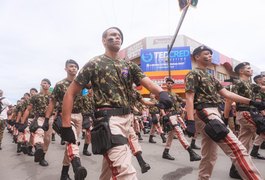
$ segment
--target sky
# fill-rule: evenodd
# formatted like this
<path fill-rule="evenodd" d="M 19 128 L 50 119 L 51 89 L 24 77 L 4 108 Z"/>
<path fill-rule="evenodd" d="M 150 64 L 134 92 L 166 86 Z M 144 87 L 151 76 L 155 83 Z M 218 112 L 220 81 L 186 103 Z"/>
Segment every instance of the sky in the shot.
<path fill-rule="evenodd" d="M 66 59 L 73 59 L 77 61 L 81 67 L 91 58 L 97 55 L 105 53 L 101 38 L 102 33 L 107 27 L 116 26 L 123 30 L 124 38 L 122 49 L 145 37 L 152 36 L 161 36 L 174 35 L 181 15 L 177 0 L 55 0 L 0 0 L 0 63 L 1 61 L 0 87 L 4 92 L 4 96 L 14 103 L 33 87 L 40 90 L 40 83 L 43 78 L 48 78 L 52 83 L 52 87 L 57 82 L 67 76 L 64 67 Z M 199 0 L 198 4 L 196 8 L 189 8 L 181 27 L 179 34 L 183 34 L 195 40 L 212 48 L 229 57 L 242 61 L 247 61 L 258 67 L 260 71 L 265 71 L 265 52 L 263 43 L 265 42 L 265 28 L 264 24 L 265 10 L 265 0 Z"/>

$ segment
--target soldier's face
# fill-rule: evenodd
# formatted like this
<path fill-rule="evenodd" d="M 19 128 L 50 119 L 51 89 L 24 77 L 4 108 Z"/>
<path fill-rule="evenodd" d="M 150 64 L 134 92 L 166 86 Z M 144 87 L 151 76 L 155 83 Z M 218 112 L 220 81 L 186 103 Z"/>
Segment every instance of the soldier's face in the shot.
<path fill-rule="evenodd" d="M 211 64 L 212 60 L 212 55 L 210 51 L 206 50 L 204 51 L 203 51 L 199 54 L 195 56 L 196 59 L 198 63 L 204 66 L 207 66 Z"/>
<path fill-rule="evenodd" d="M 120 50 L 121 44 L 122 43 L 121 40 L 121 35 L 117 29 L 109 29 L 107 32 L 107 34 L 105 38 L 103 38 L 103 43 L 106 49 L 110 50 L 111 51 L 118 52 Z"/>
<path fill-rule="evenodd" d="M 50 84 L 48 82 L 44 81 L 42 81 L 41 84 L 42 89 L 45 90 L 49 90 L 50 86 Z"/>
<path fill-rule="evenodd" d="M 172 89 L 173 83 L 169 81 L 166 83 L 168 89 Z"/>
<path fill-rule="evenodd" d="M 261 85 L 265 85 L 265 75 L 262 79 L 261 83 L 263 84 Z"/>
<path fill-rule="evenodd" d="M 246 76 L 247 76 L 251 77 L 253 73 L 253 71 L 249 65 L 246 65 L 246 67 L 245 65 L 243 69 L 242 67 L 242 73 Z"/>
<path fill-rule="evenodd" d="M 77 68 L 76 64 L 67 64 L 67 66 L 65 68 L 66 72 L 71 75 L 75 76 L 76 75 L 78 71 L 78 66 Z"/>

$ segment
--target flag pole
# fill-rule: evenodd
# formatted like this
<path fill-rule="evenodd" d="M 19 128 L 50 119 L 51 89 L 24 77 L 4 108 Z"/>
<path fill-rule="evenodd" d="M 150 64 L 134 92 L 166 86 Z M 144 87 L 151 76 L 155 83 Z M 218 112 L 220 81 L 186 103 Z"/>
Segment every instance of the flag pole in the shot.
<path fill-rule="evenodd" d="M 190 3 L 188 3 L 184 8 L 182 12 L 182 14 L 179 21 L 176 31 L 174 35 L 170 44 L 170 45 L 167 46 L 168 52 L 167 58 L 168 62 L 168 70 L 169 78 L 171 78 L 170 58 L 170 53 L 172 49 L 174 44 L 179 31 L 181 27 L 182 23 L 184 20 L 186 14 L 190 5 Z"/>

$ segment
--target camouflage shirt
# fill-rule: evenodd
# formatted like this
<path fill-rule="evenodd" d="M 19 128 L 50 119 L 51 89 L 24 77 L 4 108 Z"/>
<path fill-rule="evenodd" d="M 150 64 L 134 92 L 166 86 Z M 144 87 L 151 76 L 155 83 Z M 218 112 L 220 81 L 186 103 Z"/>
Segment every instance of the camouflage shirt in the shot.
<path fill-rule="evenodd" d="M 194 69 L 187 74 L 185 78 L 185 91 L 187 92 L 191 92 L 195 93 L 194 100 L 194 105 L 197 105 L 203 103 L 216 104 L 221 102 L 220 97 L 219 99 L 218 93 L 223 87 L 218 80 L 217 80 L 208 73 L 206 71 L 199 69 Z"/>
<path fill-rule="evenodd" d="M 242 80 L 238 79 L 240 80 L 236 80 L 233 82 L 232 91 L 233 92 L 239 95 L 250 99 L 255 100 L 255 94 L 260 93 L 261 89 L 262 88 L 258 85 L 250 82 L 251 81 L 246 81 Z M 237 107 L 249 107 L 249 105 L 243 104 L 241 103 L 237 103 Z"/>
<path fill-rule="evenodd" d="M 158 107 L 154 106 L 150 106 L 149 109 L 150 114 L 159 114 L 160 111 Z M 158 102 L 158 100 L 154 98 L 149 100 L 151 101 L 150 102 L 157 104 Z"/>
<path fill-rule="evenodd" d="M 30 103 L 30 99 L 28 99 L 24 101 L 21 106 L 22 106 L 21 109 L 22 115 L 23 115 L 25 111 L 27 108 L 27 107 Z M 32 118 L 34 117 L 34 116 L 33 112 L 30 112 L 29 116 L 27 117 Z"/>
<path fill-rule="evenodd" d="M 104 107 L 108 106 L 109 107 L 130 107 L 131 98 L 131 94 L 128 92 L 131 92 L 133 83 L 140 84 L 140 80 L 145 77 L 145 76 L 138 65 L 132 62 L 128 62 L 121 59 L 114 60 L 104 55 L 99 56 L 95 57 L 88 62 L 80 71 L 75 80 L 77 82 L 83 87 L 91 81 L 93 92 L 94 92 L 93 96 L 96 108 Z"/>
<path fill-rule="evenodd" d="M 180 113 L 181 111 L 180 106 L 183 101 L 183 99 L 177 94 L 172 92 L 168 92 L 169 96 L 173 103 L 173 105 L 171 109 L 169 110 L 173 112 L 173 111 L 176 112 Z"/>
<path fill-rule="evenodd" d="M 82 108 L 82 113 L 85 114 L 93 114 L 94 112 L 94 108 L 95 110 L 94 106 L 93 97 L 85 95 L 86 96 L 82 96 L 83 103 Z"/>
<path fill-rule="evenodd" d="M 60 81 L 56 83 L 56 84 L 51 95 L 51 99 L 52 98 L 55 100 L 56 104 L 57 111 L 60 112 L 62 111 L 62 107 L 63 99 L 64 95 L 71 83 L 72 82 L 66 79 L 64 79 Z M 72 111 L 74 113 L 80 113 L 82 108 L 83 102 L 81 91 L 80 92 L 75 98 Z"/>
<path fill-rule="evenodd" d="M 30 103 L 33 107 L 32 111 L 35 116 L 44 116 L 48 106 L 49 102 L 50 94 L 45 94 L 39 93 L 35 95 L 30 98 Z"/>

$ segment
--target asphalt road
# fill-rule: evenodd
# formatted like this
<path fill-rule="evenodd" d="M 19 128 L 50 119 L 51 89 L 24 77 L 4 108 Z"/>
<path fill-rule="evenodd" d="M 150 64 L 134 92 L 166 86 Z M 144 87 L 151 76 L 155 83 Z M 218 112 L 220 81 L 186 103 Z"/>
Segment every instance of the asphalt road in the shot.
<path fill-rule="evenodd" d="M 11 135 L 5 131 L 2 147 L 3 148 L 0 152 L 0 180 L 59 180 L 64 152 L 64 146 L 60 145 L 60 138 L 56 135 L 56 141 L 51 143 L 46 158 L 49 164 L 49 167 L 43 167 L 33 161 L 33 157 L 27 156 L 21 153 L 19 154 L 16 153 L 16 144 L 12 143 Z M 138 179 L 143 180 L 193 180 L 197 179 L 199 162 L 190 162 L 188 152 L 184 150 L 177 139 L 174 139 L 170 152 L 170 154 L 176 158 L 174 161 L 162 159 L 162 154 L 164 147 L 159 136 L 155 137 L 157 144 L 152 144 L 148 143 L 148 135 L 143 135 L 144 140 L 141 143 L 144 159 L 151 165 L 151 169 L 146 174 L 141 174 L 140 168 L 135 157 L 133 157 L 133 164 L 137 171 Z M 215 180 L 229 180 L 228 172 L 231 165 L 230 159 L 219 148 L 218 155 L 218 159 L 213 172 L 212 179 Z M 89 157 L 81 155 L 81 162 L 86 168 L 88 172 L 87 180 L 97 180 L 100 175 L 102 156 L 97 155 L 93 155 Z M 253 159 L 254 162 L 264 177 L 265 177 L 264 161 Z M 71 167 L 69 174 L 73 180 L 73 172 Z M 80 152 L 83 146 L 83 140 L 81 140 Z M 260 154 L 265 154 L 265 150 L 260 150 Z M 201 143 L 199 138 L 197 144 Z M 199 149 L 194 151 L 200 153 Z"/>

